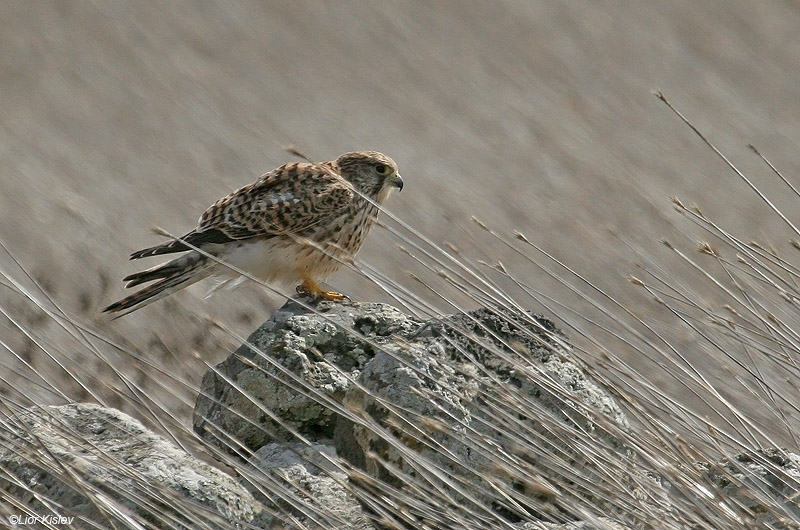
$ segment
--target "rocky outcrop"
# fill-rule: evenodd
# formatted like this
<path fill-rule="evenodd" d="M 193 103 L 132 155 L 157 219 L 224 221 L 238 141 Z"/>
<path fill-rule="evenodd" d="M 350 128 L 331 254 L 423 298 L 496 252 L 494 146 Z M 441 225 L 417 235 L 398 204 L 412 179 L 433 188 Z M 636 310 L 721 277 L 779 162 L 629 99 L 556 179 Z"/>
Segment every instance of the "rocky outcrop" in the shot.
<path fill-rule="evenodd" d="M 569 484 L 586 503 L 593 496 L 585 481 L 631 481 L 624 464 L 617 469 L 601 468 L 577 449 L 572 437 L 580 435 L 584 443 L 612 449 L 618 462 L 626 462 L 627 449 L 615 432 L 627 430 L 627 421 L 613 397 L 586 375 L 563 336 L 548 320 L 531 314 L 489 309 L 426 321 L 413 318 L 388 305 L 322 302 L 312 308 L 292 300 L 249 337 L 248 342 L 204 377 L 195 411 L 195 431 L 207 441 L 244 458 L 265 448 L 305 439 L 331 449 L 342 470 L 350 470 L 350 475 L 377 479 L 384 490 L 404 490 L 409 483 L 439 492 L 442 497 L 415 498 L 420 512 L 434 505 L 468 521 L 484 510 L 514 521 L 536 516 L 539 502 L 527 504 L 531 495 L 547 496 L 547 483 Z M 576 518 L 567 507 L 550 504 L 557 518 Z M 555 468 L 565 465 L 581 471 L 571 478 Z M 598 496 L 594 498 L 605 514 L 616 509 Z"/>
<path fill-rule="evenodd" d="M 336 459 L 335 449 L 331 446 L 313 443 L 308 445 L 300 442 L 268 443 L 257 451 L 248 463 L 257 474 L 273 484 L 268 494 L 261 487 L 257 487 L 259 480 L 251 488 L 255 496 L 275 512 L 292 514 L 306 527 L 341 528 L 351 530 L 374 530 L 373 519 L 365 512 L 354 489 L 348 483 L 348 475 L 333 463 Z M 286 520 L 283 528 L 296 528 Z M 327 521 L 322 526 L 319 521 Z"/>
<path fill-rule="evenodd" d="M 261 511 L 259 503 L 230 476 L 194 458 L 146 428 L 136 420 L 118 411 L 91 404 L 71 404 L 30 409 L 0 426 L 0 488 L 8 497 L 19 500 L 24 508 L 1 501 L 8 513 L 1 513 L 11 525 L 45 527 L 47 522 L 63 528 L 96 528 L 95 523 L 131 529 L 137 525 L 188 529 L 236 527 L 254 522 Z M 46 518 L 34 521 L 31 517 Z"/>
<path fill-rule="evenodd" d="M 753 527 L 775 528 L 800 530 L 800 503 L 797 498 L 800 487 L 800 455 L 784 449 L 770 448 L 756 450 L 740 454 L 715 464 L 703 462 L 697 463 L 694 467 L 718 493 L 721 500 L 720 505 L 731 512 L 743 507 L 747 514 L 741 518 L 744 523 Z M 776 507 L 784 513 L 776 516 Z"/>
<path fill-rule="evenodd" d="M 0 522 L 16 526 L 152 528 L 302 528 L 374 530 L 392 528 L 453 528 L 541 530 L 594 530 L 728 528 L 797 529 L 800 457 L 790 451 L 775 449 L 749 451 L 718 463 L 683 464 L 669 454 L 657 454 L 652 466 L 614 398 L 574 356 L 565 336 L 544 318 L 520 311 L 486 309 L 423 321 L 388 305 L 322 302 L 311 307 L 298 300 L 291 301 L 255 331 L 241 348 L 206 374 L 195 410 L 194 425 L 198 436 L 231 455 L 226 461 L 237 479 L 198 461 L 121 412 L 87 404 L 32 408 L 7 417 L 0 426 Z M 40 519 L 51 514 L 73 520 Z"/>

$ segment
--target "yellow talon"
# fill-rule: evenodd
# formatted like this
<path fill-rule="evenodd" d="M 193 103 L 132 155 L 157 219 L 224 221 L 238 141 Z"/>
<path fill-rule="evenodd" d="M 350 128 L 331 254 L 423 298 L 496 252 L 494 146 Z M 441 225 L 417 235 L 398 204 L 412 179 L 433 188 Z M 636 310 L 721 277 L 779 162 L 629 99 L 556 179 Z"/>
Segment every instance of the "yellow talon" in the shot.
<path fill-rule="evenodd" d="M 343 294 L 333 291 L 324 291 L 320 293 L 320 294 L 323 299 L 331 301 L 336 301 L 340 302 L 346 300 L 350 298 Z"/>
<path fill-rule="evenodd" d="M 316 299 L 322 299 L 332 301 L 340 301 L 349 300 L 349 297 L 340 293 L 333 291 L 326 291 L 322 289 L 318 283 L 308 276 L 305 276 L 302 284 L 297 287 L 296 291 L 301 294 L 307 294 Z"/>

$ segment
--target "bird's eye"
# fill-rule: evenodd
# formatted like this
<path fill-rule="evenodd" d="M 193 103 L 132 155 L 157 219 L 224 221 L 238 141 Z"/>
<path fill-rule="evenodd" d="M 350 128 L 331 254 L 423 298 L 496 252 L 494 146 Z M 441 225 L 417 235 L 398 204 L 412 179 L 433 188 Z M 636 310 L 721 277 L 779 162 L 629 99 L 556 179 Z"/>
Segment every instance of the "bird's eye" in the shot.
<path fill-rule="evenodd" d="M 377 164 L 375 167 L 376 172 L 380 175 L 385 175 L 389 174 L 390 170 L 391 169 L 387 166 L 382 164 Z"/>

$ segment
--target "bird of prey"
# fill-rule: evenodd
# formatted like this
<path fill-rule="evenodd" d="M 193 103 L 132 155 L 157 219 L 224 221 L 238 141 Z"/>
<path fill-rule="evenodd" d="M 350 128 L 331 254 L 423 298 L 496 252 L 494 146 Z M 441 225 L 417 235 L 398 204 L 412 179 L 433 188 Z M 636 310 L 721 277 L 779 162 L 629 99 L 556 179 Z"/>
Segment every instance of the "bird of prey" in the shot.
<path fill-rule="evenodd" d="M 182 237 L 132 253 L 130 259 L 136 259 L 174 253 L 184 253 L 169 261 L 123 278 L 128 288 L 155 282 L 107 307 L 103 311 L 122 316 L 210 276 L 227 281 L 241 277 L 229 265 L 267 282 L 288 285 L 299 282 L 298 291 L 329 300 L 342 300 L 344 295 L 322 289 L 317 281 L 326 279 L 336 272 L 342 262 L 352 258 L 359 250 L 377 218 L 379 207 L 394 188 L 402 189 L 403 183 L 394 160 L 381 153 L 372 150 L 344 153 L 335 160 L 317 164 L 304 162 L 286 164 L 262 176 L 254 182 L 218 200 L 201 215 L 197 227 Z"/>

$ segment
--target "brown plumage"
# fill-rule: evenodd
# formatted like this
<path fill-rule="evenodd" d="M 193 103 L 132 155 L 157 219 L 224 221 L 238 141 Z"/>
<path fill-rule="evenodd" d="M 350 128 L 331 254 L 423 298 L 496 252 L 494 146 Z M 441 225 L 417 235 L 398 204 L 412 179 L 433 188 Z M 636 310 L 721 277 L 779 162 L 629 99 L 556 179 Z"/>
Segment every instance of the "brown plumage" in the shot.
<path fill-rule="evenodd" d="M 266 281 L 284 284 L 301 283 L 300 288 L 315 296 L 337 300 L 343 297 L 337 293 L 323 291 L 316 282 L 331 276 L 340 266 L 340 261 L 353 257 L 361 247 L 378 214 L 378 208 L 364 197 L 380 205 L 394 187 L 402 189 L 403 183 L 393 160 L 377 151 L 345 153 L 334 161 L 319 164 L 305 163 L 290 163 L 271 171 L 252 183 L 218 200 L 201 215 L 197 227 L 181 238 L 132 253 L 131 259 L 181 252 L 186 253 L 161 265 L 124 277 L 127 288 L 154 281 L 151 285 L 105 308 L 104 312 L 126 314 L 209 276 L 220 276 L 227 280 L 239 277 L 236 272 L 192 248 L 196 247 L 235 267 Z"/>

